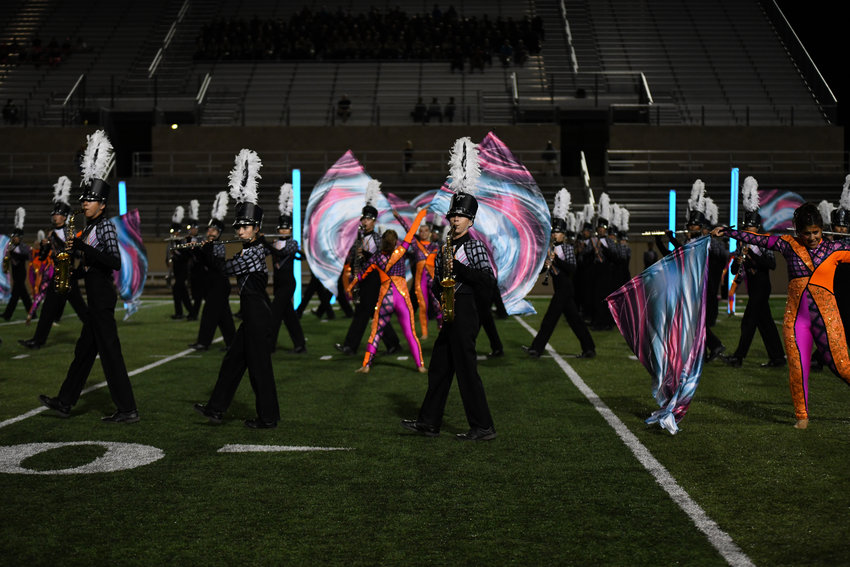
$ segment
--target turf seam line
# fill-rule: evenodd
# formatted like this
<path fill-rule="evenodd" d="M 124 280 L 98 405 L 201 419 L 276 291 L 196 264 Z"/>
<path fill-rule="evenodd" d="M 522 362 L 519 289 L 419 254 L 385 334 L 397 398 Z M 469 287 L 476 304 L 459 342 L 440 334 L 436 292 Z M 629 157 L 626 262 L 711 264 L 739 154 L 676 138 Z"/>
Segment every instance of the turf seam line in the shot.
<path fill-rule="evenodd" d="M 691 518 L 698 530 L 705 534 L 709 542 L 732 567 L 754 567 L 754 563 L 743 552 L 726 532 L 720 528 L 677 482 L 670 472 L 663 466 L 628 428 L 584 381 L 571 365 L 569 365 L 551 345 L 547 344 L 546 349 L 575 386 L 588 400 L 594 408 L 615 431 L 620 438 L 641 464 L 679 507 Z M 537 332 L 516 315 L 515 318 L 533 337 Z"/>
<path fill-rule="evenodd" d="M 190 348 L 149 364 L 128 372 L 128 377 L 132 377 L 166 363 L 197 352 Z M 40 407 L 28 411 L 15 417 L 0 422 L 0 429 L 18 422 L 48 410 L 46 407 Z M 105 380 L 85 389 L 81 392 L 80 396 L 84 395 L 107 385 Z M 222 341 L 223 337 L 218 337 L 212 341 L 213 344 Z"/>

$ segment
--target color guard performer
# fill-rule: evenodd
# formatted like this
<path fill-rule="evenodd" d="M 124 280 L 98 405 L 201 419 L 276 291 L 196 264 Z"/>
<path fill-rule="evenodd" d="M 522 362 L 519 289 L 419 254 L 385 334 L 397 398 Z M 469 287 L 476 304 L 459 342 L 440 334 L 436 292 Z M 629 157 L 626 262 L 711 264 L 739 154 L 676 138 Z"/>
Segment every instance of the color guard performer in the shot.
<path fill-rule="evenodd" d="M 171 271 L 172 282 L 171 286 L 175 312 L 170 318 L 175 319 L 184 319 L 183 310 L 185 306 L 187 313 L 191 313 L 192 305 L 186 283 L 188 276 L 188 269 L 189 255 L 188 251 L 175 248 L 177 245 L 184 244 L 188 241 L 181 236 L 183 228 L 184 208 L 181 206 L 177 206 L 172 216 L 169 244 L 166 253 L 166 262 Z"/>
<path fill-rule="evenodd" d="M 430 437 L 439 435 L 450 386 L 455 374 L 470 430 L 455 437 L 460 440 L 478 441 L 491 440 L 497 436 L 481 378 L 478 373 L 475 343 L 480 328 L 475 289 L 490 288 L 495 278 L 486 249 L 480 241 L 470 239 L 469 230 L 473 224 L 478 207 L 477 200 L 470 194 L 480 173 L 477 162 L 477 148 L 467 136 L 455 142 L 450 163 L 451 189 L 455 192 L 446 216 L 450 224 L 449 236 L 435 263 L 434 293 L 440 295 L 443 312 L 442 326 L 434 345 L 428 370 L 428 388 L 417 419 L 402 420 L 401 425 L 408 430 Z"/>
<path fill-rule="evenodd" d="M 69 234 L 72 249 L 83 257 L 81 268 L 88 300 L 88 307 L 79 339 L 76 344 L 73 360 L 57 397 L 38 396 L 43 405 L 55 411 L 62 417 L 69 417 L 71 409 L 77 402 L 97 356 L 99 356 L 109 390 L 117 409 L 112 415 L 101 418 L 106 423 L 133 423 L 139 421 L 139 415 L 123 357 L 114 316 L 117 295 L 112 273 L 121 269 L 121 258 L 116 229 L 105 213 L 111 187 L 104 180 L 112 158 L 112 146 L 104 131 L 99 130 L 88 137 L 88 143 L 82 166 L 83 194 L 79 197 L 87 224 L 79 237 Z"/>
<path fill-rule="evenodd" d="M 271 358 L 273 315 L 266 289 L 268 278 L 264 240 L 259 236 L 264 213 L 257 203 L 257 182 L 262 161 L 253 150 L 243 149 L 236 157 L 236 164 L 230 175 L 230 195 L 237 201 L 234 225 L 239 238 L 243 240 L 243 250 L 225 263 L 225 274 L 236 277 L 239 289 L 242 321 L 223 359 L 216 384 L 207 404 L 194 404 L 194 409 L 215 424 L 221 423 L 225 412 L 230 405 L 246 369 L 255 395 L 256 418 L 245 420 L 244 425 L 253 429 L 276 428 L 280 418 L 280 413 Z"/>
<path fill-rule="evenodd" d="M 372 256 L 380 250 L 381 235 L 375 228 L 378 211 L 375 205 L 380 194 L 380 183 L 371 179 L 366 190 L 366 204 L 362 209 L 358 235 L 348 253 L 343 267 L 343 280 L 348 286 L 355 275 L 361 272 L 371 261 Z M 359 299 L 356 303 L 355 311 L 344 342 L 335 344 L 336 349 L 346 355 L 352 355 L 356 353 L 368 324 L 372 319 L 377 303 L 381 282 L 377 272 L 372 272 L 359 283 Z M 392 354 L 400 348 L 399 338 L 392 326 L 388 324 L 384 331 L 382 338 L 387 347 L 387 353 Z M 338 295 L 343 295 L 344 285 Z"/>
<path fill-rule="evenodd" d="M 845 336 L 850 336 L 850 265 L 841 264 L 837 266 L 835 279 L 836 301 L 845 331 Z M 849 240 L 850 236 L 848 232 L 850 228 L 850 175 L 846 175 L 839 203 L 839 207 L 831 212 L 831 226 L 833 232 L 844 234 L 846 236 L 833 236 L 833 239 Z"/>

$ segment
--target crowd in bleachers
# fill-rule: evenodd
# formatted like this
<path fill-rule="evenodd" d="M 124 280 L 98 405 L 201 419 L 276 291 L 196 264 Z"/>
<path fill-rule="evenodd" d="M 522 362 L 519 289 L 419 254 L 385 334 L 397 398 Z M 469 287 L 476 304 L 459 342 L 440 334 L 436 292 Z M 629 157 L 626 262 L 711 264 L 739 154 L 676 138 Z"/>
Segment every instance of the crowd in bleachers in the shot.
<path fill-rule="evenodd" d="M 461 17 L 452 6 L 443 11 L 437 5 L 430 13 L 409 15 L 398 8 L 383 10 L 375 8 L 362 14 L 339 10 L 333 12 L 322 9 L 315 11 L 306 7 L 284 19 L 217 19 L 203 27 L 196 41 L 195 59 L 212 60 L 443 60 L 450 62 L 452 70 L 463 70 L 467 63 L 471 70 L 482 70 L 497 57 L 503 65 L 523 64 L 528 56 L 539 54 L 544 37 L 542 20 L 538 17 L 513 18 Z"/>
<path fill-rule="evenodd" d="M 20 43 L 16 37 L 9 42 L 3 41 L 0 45 L 0 64 L 7 65 L 30 64 L 38 67 L 44 64 L 53 67 L 57 66 L 69 58 L 74 51 L 81 52 L 89 50 L 86 42 L 80 37 L 73 45 L 70 37 L 66 37 L 61 42 L 54 36 L 46 45 L 40 37 L 36 36 Z"/>

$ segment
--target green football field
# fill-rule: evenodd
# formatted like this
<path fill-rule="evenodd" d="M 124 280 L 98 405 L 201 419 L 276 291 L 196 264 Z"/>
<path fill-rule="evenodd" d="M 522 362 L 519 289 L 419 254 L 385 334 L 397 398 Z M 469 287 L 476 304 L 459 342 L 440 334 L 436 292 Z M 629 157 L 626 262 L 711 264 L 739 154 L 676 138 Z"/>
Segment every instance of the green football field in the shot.
<path fill-rule="evenodd" d="M 192 410 L 192 403 L 207 400 L 223 354 L 217 347 L 199 354 L 185 348 L 196 339 L 197 323 L 170 320 L 170 302 L 150 297 L 130 320 L 117 324 L 142 421 L 132 425 L 108 425 L 99 420 L 114 409 L 97 362 L 84 394 L 68 420 L 39 409 L 38 393 L 55 395 L 70 362 L 80 326 L 70 309 L 43 349 L 30 351 L 16 344 L 33 333 L 18 318 L 0 328 L 0 565 L 772 565 L 850 565 L 847 521 L 850 508 L 850 389 L 829 372 L 814 373 L 811 381 L 809 430 L 795 430 L 785 368 L 760 369 L 767 356 L 758 336 L 742 369 L 730 369 L 718 361 L 707 364 L 692 404 L 676 437 L 643 421 L 655 408 L 649 378 L 616 331 L 594 333 L 598 358 L 574 359 L 579 344 L 562 320 L 550 343 L 554 351 L 538 360 L 525 358 L 519 347 L 530 342 L 543 314 L 497 321 L 507 355 L 479 363 L 499 437 L 491 442 L 463 443 L 453 437 L 468 428 L 456 388 L 452 389 L 441 436 L 431 439 L 411 435 L 399 426 L 399 419 L 415 417 L 427 384 L 405 350 L 378 358 L 370 375 L 355 374 L 361 357 L 343 357 L 332 346 L 343 339 L 349 320 L 320 321 L 308 312 L 302 321 L 308 340 L 308 354 L 294 355 L 284 329 L 273 361 L 283 420 L 276 430 L 249 430 L 241 422 L 254 415 L 253 397 L 246 375 L 223 425 L 210 425 Z M 739 334 L 739 319 L 722 316 L 715 329 L 731 352 Z M 428 361 L 436 328 L 422 346 Z M 483 332 L 478 340 L 479 354 L 490 350 Z M 782 301 L 775 300 L 774 315 L 781 317 Z M 543 312 L 547 299 L 537 299 L 534 305 Z"/>

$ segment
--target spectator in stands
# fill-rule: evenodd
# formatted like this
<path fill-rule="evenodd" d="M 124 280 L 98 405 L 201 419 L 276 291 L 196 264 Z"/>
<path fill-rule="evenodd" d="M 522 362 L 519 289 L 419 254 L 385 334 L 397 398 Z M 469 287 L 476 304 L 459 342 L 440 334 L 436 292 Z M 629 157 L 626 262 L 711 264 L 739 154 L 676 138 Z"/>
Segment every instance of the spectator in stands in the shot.
<path fill-rule="evenodd" d="M 450 97 L 448 102 L 444 108 L 443 115 L 449 123 L 452 123 L 456 109 L 454 97 Z"/>
<path fill-rule="evenodd" d="M 347 94 L 343 94 L 337 103 L 337 117 L 345 124 L 351 115 L 351 101 L 348 97 Z"/>
<path fill-rule="evenodd" d="M 437 97 L 432 97 L 432 100 L 428 108 L 427 115 L 427 120 L 429 123 L 432 119 L 436 119 L 442 124 L 442 109 Z"/>
<path fill-rule="evenodd" d="M 428 119 L 428 115 L 427 108 L 421 96 L 417 101 L 411 114 L 414 122 L 425 124 Z"/>
<path fill-rule="evenodd" d="M 510 65 L 513 57 L 514 51 L 508 39 L 505 39 L 502 44 L 499 50 L 499 58 L 503 66 L 506 67 Z"/>
<path fill-rule="evenodd" d="M 16 125 L 19 121 L 19 112 L 18 108 L 15 104 L 11 98 L 10 98 L 4 106 L 2 112 L 3 120 L 6 125 Z"/>
<path fill-rule="evenodd" d="M 552 141 L 548 139 L 547 145 L 541 155 L 541 159 L 543 160 L 545 173 L 548 176 L 554 175 L 557 171 L 558 153 L 554 146 Z"/>

